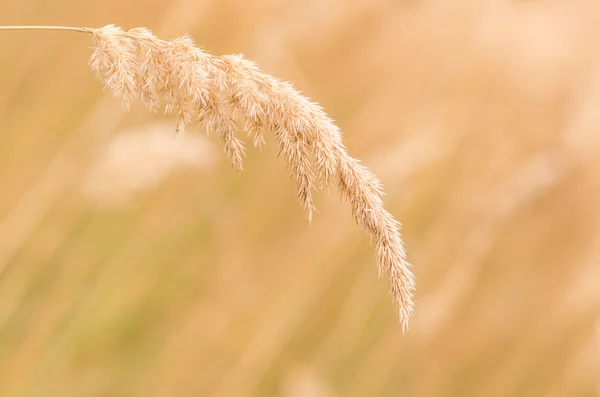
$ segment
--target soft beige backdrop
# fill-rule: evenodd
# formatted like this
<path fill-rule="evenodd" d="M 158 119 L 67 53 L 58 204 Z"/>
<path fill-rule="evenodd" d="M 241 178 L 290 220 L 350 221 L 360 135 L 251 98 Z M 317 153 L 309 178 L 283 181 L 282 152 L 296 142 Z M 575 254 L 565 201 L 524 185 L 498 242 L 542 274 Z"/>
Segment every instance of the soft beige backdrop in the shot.
<path fill-rule="evenodd" d="M 334 192 L 317 194 L 318 214 L 309 226 L 271 138 L 265 150 L 249 149 L 244 173 L 237 175 L 223 157 L 217 140 L 198 130 L 174 143 L 168 121 L 137 106 L 129 114 L 94 81 L 87 67 L 90 36 L 69 32 L 0 32 L 0 397 L 243 396 L 326 397 L 344 396 L 567 397 L 600 396 L 600 26 L 598 1 L 402 0 L 146 0 L 93 2 L 78 0 L 0 0 L 0 24 L 55 24 L 98 27 L 112 22 L 124 27 L 146 26 L 165 39 L 188 33 L 203 47 L 216 54 L 244 52 L 267 72 L 291 81 L 305 94 L 320 102 L 341 126 L 350 152 L 373 170 L 387 187 L 386 206 L 404 225 L 405 243 L 418 280 L 417 311 L 410 331 L 403 337 L 384 279 L 379 279 L 367 237 L 352 222 L 349 206 Z"/>

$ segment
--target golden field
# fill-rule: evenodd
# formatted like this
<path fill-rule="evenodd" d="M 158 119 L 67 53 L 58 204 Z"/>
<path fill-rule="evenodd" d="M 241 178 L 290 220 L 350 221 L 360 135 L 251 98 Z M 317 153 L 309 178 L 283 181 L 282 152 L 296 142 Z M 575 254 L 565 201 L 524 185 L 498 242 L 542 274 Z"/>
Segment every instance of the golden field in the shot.
<path fill-rule="evenodd" d="M 166 40 L 189 33 L 201 47 L 215 54 L 242 53 L 321 104 L 342 129 L 350 154 L 362 160 L 384 183 L 386 208 L 403 224 L 404 242 L 417 279 L 416 312 L 409 330 L 403 335 L 385 278 L 379 278 L 368 237 L 353 222 L 349 205 L 334 191 L 315 194 L 318 211 L 309 225 L 272 137 L 262 151 L 249 146 L 243 172 L 238 174 L 224 158 L 218 139 L 199 128 L 175 139 L 173 119 L 151 113 L 137 103 L 129 113 L 94 78 L 87 65 L 92 38 L 73 32 L 1 31 L 0 38 L 0 397 L 80 397 L 173 396 L 394 397 L 591 397 L 600 395 L 600 45 L 600 4 L 590 0 L 501 1 L 385 0 L 178 0 L 164 1 L 0 0 L 0 25 L 145 26 Z"/>

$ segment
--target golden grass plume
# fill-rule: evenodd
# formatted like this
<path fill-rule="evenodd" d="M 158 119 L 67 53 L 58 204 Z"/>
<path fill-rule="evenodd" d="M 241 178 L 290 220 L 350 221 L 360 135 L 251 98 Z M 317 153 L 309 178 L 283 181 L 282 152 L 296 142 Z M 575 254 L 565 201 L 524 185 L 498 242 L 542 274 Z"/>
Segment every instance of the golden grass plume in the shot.
<path fill-rule="evenodd" d="M 349 155 L 342 141 L 341 131 L 319 106 L 295 90 L 291 84 L 264 73 L 252 62 L 239 55 L 214 56 L 197 47 L 191 38 L 186 36 L 169 41 L 160 40 L 146 28 L 137 28 L 126 31 L 111 24 L 98 29 L 55 27 L 5 27 L 0 29 L 61 29 L 92 33 L 94 37 L 94 45 L 89 64 L 92 70 L 127 108 L 138 99 L 151 111 L 164 109 L 165 113 L 174 115 L 177 121 L 176 134 L 182 133 L 187 125 L 200 122 L 209 132 L 216 133 L 222 142 L 226 155 L 236 169 L 241 170 L 245 152 L 243 142 L 235 136 L 238 119 L 255 146 L 263 145 L 265 134 L 272 133 L 278 142 L 279 150 L 286 160 L 289 173 L 296 183 L 298 200 L 305 209 L 310 221 L 314 208 L 312 193 L 314 189 L 335 185 L 350 202 L 355 220 L 368 234 L 375 249 L 380 275 L 386 272 L 390 281 L 390 291 L 398 307 L 401 324 L 406 329 L 413 311 L 414 276 L 407 261 L 400 233 L 400 225 L 384 207 L 382 186 L 370 171 Z"/>

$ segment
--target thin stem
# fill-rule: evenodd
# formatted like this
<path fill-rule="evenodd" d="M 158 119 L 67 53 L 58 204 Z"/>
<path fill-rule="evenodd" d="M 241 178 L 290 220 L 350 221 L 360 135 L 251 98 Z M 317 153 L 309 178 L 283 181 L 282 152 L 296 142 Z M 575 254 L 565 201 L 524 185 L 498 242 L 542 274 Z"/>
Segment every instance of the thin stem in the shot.
<path fill-rule="evenodd" d="M 85 27 L 78 27 L 56 26 L 0 26 L 0 30 L 64 30 L 81 32 L 88 33 L 93 33 L 94 29 Z"/>

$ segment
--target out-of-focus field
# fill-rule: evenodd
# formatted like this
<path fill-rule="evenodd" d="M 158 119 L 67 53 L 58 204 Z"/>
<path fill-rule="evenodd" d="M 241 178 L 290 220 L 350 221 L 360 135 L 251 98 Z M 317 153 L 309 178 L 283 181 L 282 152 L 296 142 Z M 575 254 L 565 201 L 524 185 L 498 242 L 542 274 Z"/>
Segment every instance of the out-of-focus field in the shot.
<path fill-rule="evenodd" d="M 349 207 L 336 192 L 317 194 L 319 212 L 309 226 L 271 137 L 263 151 L 249 148 L 244 172 L 238 175 L 225 160 L 217 139 L 199 130 L 178 141 L 171 140 L 169 120 L 136 106 L 128 114 L 93 78 L 87 66 L 91 37 L 72 32 L 0 32 L 0 397 L 243 396 L 325 397 L 346 396 L 566 397 L 600 396 L 600 24 L 600 2 L 588 0 L 553 1 L 333 0 L 180 0 L 164 1 L 0 0 L 0 24 L 44 24 L 99 27 L 111 23 L 126 27 L 146 26 L 165 39 L 188 33 L 203 47 L 216 54 L 244 53 L 268 72 L 293 82 L 300 91 L 320 102 L 341 127 L 351 154 L 363 160 L 386 185 L 386 207 L 404 224 L 403 235 L 418 282 L 416 315 L 409 333 L 402 335 L 385 279 L 379 279 L 368 239 L 352 220 Z"/>

